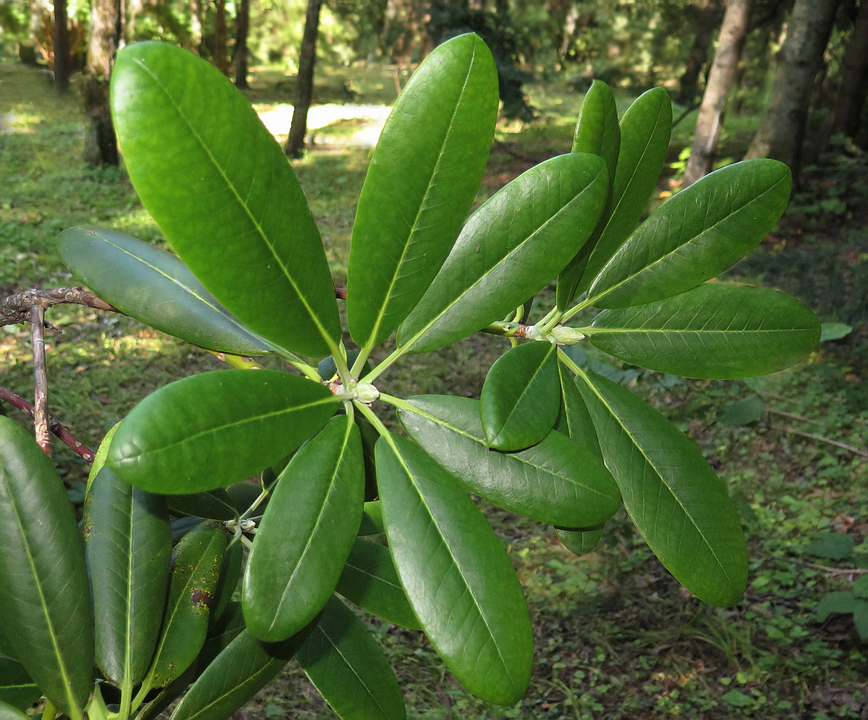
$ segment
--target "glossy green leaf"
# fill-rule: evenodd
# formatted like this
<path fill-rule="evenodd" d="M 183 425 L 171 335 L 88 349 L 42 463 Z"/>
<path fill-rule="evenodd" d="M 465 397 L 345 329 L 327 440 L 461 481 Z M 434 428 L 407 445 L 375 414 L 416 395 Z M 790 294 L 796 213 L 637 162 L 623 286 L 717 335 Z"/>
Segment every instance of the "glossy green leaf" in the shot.
<path fill-rule="evenodd" d="M 207 667 L 173 711 L 170 720 L 223 720 L 231 716 L 251 699 L 280 672 L 293 656 L 307 635 L 306 631 L 280 643 L 263 643 L 244 629 Z"/>
<path fill-rule="evenodd" d="M 503 453 L 488 449 L 481 426 L 478 401 L 467 398 L 429 395 L 410 398 L 412 410 L 401 408 L 399 417 L 408 434 L 436 461 L 459 479 L 466 489 L 502 507 L 546 523 L 570 527 L 585 527 L 605 521 L 615 513 L 619 505 L 619 494 L 613 479 L 602 463 L 593 453 L 559 433 L 551 433 L 539 444 L 518 453 Z"/>
<path fill-rule="evenodd" d="M 595 346 L 632 364 L 685 377 L 723 379 L 752 377 L 776 372 L 804 359 L 816 346 L 820 336 L 820 323 L 811 310 L 798 300 L 775 290 L 722 283 L 705 283 L 690 291 L 646 305 L 604 311 L 595 318 L 589 339 Z"/>
<path fill-rule="evenodd" d="M 336 409 L 337 401 L 327 387 L 290 374 L 274 371 L 223 370 L 194 375 L 163 387 L 141 401 L 124 420 L 115 435 L 108 455 L 108 465 L 130 484 L 154 492 L 166 494 L 186 494 L 210 490 L 251 476 L 293 451 L 322 426 Z"/>
<path fill-rule="evenodd" d="M 411 345 L 414 352 L 433 350 L 463 338 L 511 312 L 553 279 L 566 265 L 593 230 L 607 197 L 606 171 L 601 158 L 588 154 L 570 153 L 541 163 L 512 181 L 486 202 L 467 222 L 447 259 L 428 290 L 398 330 L 398 344 L 403 346 Z"/>
<path fill-rule="evenodd" d="M 269 351 L 268 344 L 226 311 L 177 257 L 155 246 L 120 232 L 96 227 L 73 227 L 62 232 L 58 239 L 58 248 L 62 261 L 91 290 L 123 312 L 150 326 L 198 346 L 212 350 L 242 355 L 260 355 Z"/>
<path fill-rule="evenodd" d="M 765 413 L 765 402 L 760 395 L 752 395 L 726 407 L 721 414 L 717 417 L 717 421 L 721 424 L 729 427 L 746 426 L 760 421 Z"/>
<path fill-rule="evenodd" d="M 479 509 L 455 479 L 414 444 L 399 436 L 388 436 L 377 442 L 377 464 L 389 547 L 412 606 L 428 637 L 453 673 L 473 693 L 490 702 L 510 705 L 522 697 L 530 680 L 533 636 L 525 599 L 509 558 Z"/>
<path fill-rule="evenodd" d="M 297 660 L 313 684 L 339 717 L 345 720 L 403 720 L 406 716 L 403 695 L 394 674 L 380 646 L 357 616 L 337 598 L 331 597 L 325 605 L 321 618 L 297 653 Z"/>
<path fill-rule="evenodd" d="M 448 254 L 468 214 L 480 184 L 493 137 L 498 108 L 498 80 L 494 60 L 486 44 L 475 34 L 465 34 L 443 43 L 431 52 L 413 75 L 396 102 L 374 152 L 359 201 L 349 258 L 347 312 L 350 331 L 359 346 L 372 347 L 382 342 L 401 323 L 427 289 Z"/>
<path fill-rule="evenodd" d="M 376 535 L 384 532 L 384 524 L 383 526 L 381 503 L 377 501 L 364 502 L 363 513 L 358 535 Z"/>
<path fill-rule="evenodd" d="M 0 720 L 29 720 L 29 716 L 24 713 L 20 710 L 12 705 L 0 700 Z"/>
<path fill-rule="evenodd" d="M 163 687 L 179 677 L 195 660 L 206 638 L 210 614 L 210 609 L 227 541 L 227 533 L 220 523 L 209 521 L 199 525 L 184 536 L 176 547 L 172 556 L 172 568 L 168 598 L 160 638 L 147 679 L 152 687 Z"/>
<path fill-rule="evenodd" d="M 583 555 L 589 553 L 595 548 L 602 536 L 604 531 L 604 524 L 591 528 L 576 529 L 574 528 L 563 528 L 559 527 L 555 528 L 557 536 L 565 547 L 576 555 Z"/>
<path fill-rule="evenodd" d="M 754 159 L 728 166 L 709 174 L 672 198 L 650 216 L 621 246 L 601 271 L 588 292 L 588 297 L 599 307 L 615 308 L 649 303 L 684 292 L 717 275 L 753 249 L 774 227 L 788 203 L 792 181 L 789 169 L 785 164 L 769 159 Z"/>
<path fill-rule="evenodd" d="M 305 355 L 327 356 L 340 337 L 340 324 L 333 286 L 319 233 L 301 189 L 281 149 L 242 94 L 215 66 L 187 51 L 169 44 L 140 42 L 128 46 L 118 53 L 111 80 L 111 106 L 118 140 L 131 180 L 144 204 L 185 264 L 229 311 L 249 327 L 281 346 Z"/>
<path fill-rule="evenodd" d="M 214 591 L 211 607 L 211 618 L 209 628 L 209 634 L 216 621 L 220 621 L 226 609 L 229 605 L 241 578 L 243 561 L 245 553 L 243 543 L 237 540 L 228 546 L 221 563 L 219 579 Z"/>
<path fill-rule="evenodd" d="M 556 345 L 546 342 L 529 342 L 511 349 L 499 358 L 490 368 L 482 388 L 480 400 L 480 412 L 483 431 L 490 447 L 503 451 L 515 451 L 524 449 L 541 441 L 552 430 L 557 419 L 560 407 L 560 391 L 556 355 Z"/>
<path fill-rule="evenodd" d="M 591 153 L 602 157 L 606 165 L 609 182 L 610 196 L 613 184 L 620 146 L 620 132 L 616 104 L 610 89 L 603 81 L 594 80 L 582 103 L 571 151 Z M 609 217 L 611 210 L 611 199 L 610 197 L 593 233 L 558 277 L 557 292 L 557 305 L 559 310 L 565 310 L 575 297 L 590 254 L 596 245 Z"/>
<path fill-rule="evenodd" d="M 402 585 L 388 548 L 378 543 L 357 538 L 344 567 L 336 588 L 337 592 L 364 610 L 389 622 L 412 629 L 422 629 L 414 613 Z"/>
<path fill-rule="evenodd" d="M 4 703 L 17 709 L 24 710 L 38 700 L 42 695 L 42 691 L 38 688 L 21 663 L 17 660 L 0 654 L 0 703 Z"/>
<path fill-rule="evenodd" d="M 611 201 L 608 218 L 590 254 L 576 293 L 586 290 L 615 252 L 633 231 L 644 213 L 661 173 L 668 149 L 672 124 L 672 110 L 668 92 L 661 86 L 643 93 L 628 109 L 620 121 L 620 143 L 617 163 L 613 172 Z"/>
<path fill-rule="evenodd" d="M 744 593 L 747 579 L 747 556 L 744 536 L 737 513 L 724 485 L 704 459 L 698 447 L 660 414 L 624 387 L 594 373 L 576 381 L 595 422 L 607 465 L 618 483 L 626 510 L 651 549 L 674 576 L 697 597 L 713 605 L 726 606 L 738 602 Z"/>
<path fill-rule="evenodd" d="M 297 633 L 315 617 L 334 590 L 359 528 L 364 500 L 364 469 L 359 430 L 348 415 L 337 416 L 295 455 L 281 475 L 259 527 L 248 559 L 243 582 L 242 601 L 247 628 L 258 638 L 265 641 L 280 641 Z"/>
<path fill-rule="evenodd" d="M 50 701 L 68 715 L 79 716 L 91 692 L 93 657 L 93 628 L 90 593 L 82 539 L 62 481 L 50 460 L 23 428 L 4 416 L 0 416 L 0 573 L 0 613 L 5 641 L 13 648 L 27 672 Z"/>
<path fill-rule="evenodd" d="M 567 436 L 591 452 L 602 461 L 603 457 L 598 437 L 590 414 L 570 372 L 562 364 L 558 362 L 558 376 L 561 392 L 561 405 L 559 417 L 555 429 Z"/>
<path fill-rule="evenodd" d="M 108 680 L 130 689 L 142 680 L 149 668 L 157 642 L 166 601 L 171 553 L 171 531 L 164 497 L 134 488 L 122 480 L 108 467 L 103 467 L 92 484 L 86 500 L 84 517 L 87 560 L 91 578 L 94 605 L 96 662 Z"/>
<path fill-rule="evenodd" d="M 180 495 L 172 495 L 167 497 L 169 511 L 176 516 L 192 516 L 225 521 L 234 519 L 238 514 L 231 497 L 224 488 L 217 488 L 205 492 Z"/>
<path fill-rule="evenodd" d="M 94 479 L 105 464 L 107 458 L 110 445 L 115 433 L 120 425 L 119 421 L 111 427 L 102 440 L 98 447 L 88 474 L 86 485 L 85 495 L 86 497 Z"/>

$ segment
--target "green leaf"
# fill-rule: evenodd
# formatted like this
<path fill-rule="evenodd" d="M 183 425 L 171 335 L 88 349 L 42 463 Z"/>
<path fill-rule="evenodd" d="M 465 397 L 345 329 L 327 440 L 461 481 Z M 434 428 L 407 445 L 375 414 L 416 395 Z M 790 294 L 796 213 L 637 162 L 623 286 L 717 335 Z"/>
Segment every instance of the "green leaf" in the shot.
<path fill-rule="evenodd" d="M 209 635 L 216 622 L 220 621 L 230 602 L 240 580 L 244 556 L 244 547 L 240 541 L 230 543 L 222 559 L 218 582 L 213 595 L 211 607 L 211 619 L 209 627 Z"/>
<path fill-rule="evenodd" d="M 5 703 L 19 710 L 25 710 L 42 696 L 42 692 L 31 678 L 22 664 L 18 660 L 0 654 L 0 703 Z"/>
<path fill-rule="evenodd" d="M 609 196 L 611 194 L 620 146 L 620 131 L 615 100 L 608 86 L 602 81 L 594 80 L 582 103 L 571 152 L 589 153 L 601 156 L 606 165 L 609 181 Z M 611 210 L 610 198 L 593 233 L 558 277 L 557 292 L 557 305 L 559 310 L 565 310 L 576 296 L 579 283 L 591 253 L 608 221 Z"/>
<path fill-rule="evenodd" d="M 118 53 L 111 80 L 111 106 L 118 140 L 132 183 L 146 207 L 183 261 L 227 309 L 251 328 L 276 344 L 305 355 L 328 356 L 340 338 L 340 324 L 334 292 L 320 235 L 300 187 L 282 151 L 246 99 L 219 70 L 205 60 L 170 44 L 142 42 L 129 45 Z"/>
<path fill-rule="evenodd" d="M 379 501 L 364 502 L 364 507 L 363 514 L 358 534 L 361 536 L 376 535 L 384 532 L 381 504 Z"/>
<path fill-rule="evenodd" d="M 433 283 L 398 330 L 398 345 L 412 347 L 413 352 L 429 351 L 459 340 L 511 312 L 554 278 L 564 267 L 592 232 L 606 199 L 607 191 L 606 171 L 601 158 L 588 154 L 570 153 L 541 163 L 506 185 L 471 216 Z"/>
<path fill-rule="evenodd" d="M 852 326 L 842 323 L 822 323 L 822 330 L 819 342 L 825 342 L 844 338 L 850 334 L 853 330 Z"/>
<path fill-rule="evenodd" d="M 861 599 L 857 599 L 853 614 L 854 624 L 861 640 L 865 640 L 868 639 L 868 601 Z"/>
<path fill-rule="evenodd" d="M 337 592 L 364 610 L 389 622 L 411 629 L 422 629 L 415 615 L 404 590 L 388 549 L 381 544 L 357 538 L 344 567 L 336 588 Z"/>
<path fill-rule="evenodd" d="M 281 643 L 263 643 L 244 629 L 207 667 L 200 677 L 194 682 L 187 693 L 172 713 L 170 720 L 223 720 L 231 716 L 251 699 L 280 672 L 293 656 L 307 635 L 307 630 Z"/>
<path fill-rule="evenodd" d="M 29 720 L 30 717 L 17 708 L 1 700 L 0 701 L 0 720 Z"/>
<path fill-rule="evenodd" d="M 830 592 L 822 597 L 815 610 L 817 622 L 824 622 L 831 613 L 842 614 L 849 614 L 855 612 L 859 600 L 853 591 L 848 591 Z"/>
<path fill-rule="evenodd" d="M 135 488 L 124 482 L 109 467 L 103 467 L 92 484 L 86 500 L 84 517 L 87 561 L 90 572 L 94 604 L 96 661 L 106 678 L 120 687 L 131 689 L 142 680 L 149 668 L 157 643 L 166 600 L 171 554 L 171 531 L 164 497 Z"/>
<path fill-rule="evenodd" d="M 401 720 L 406 717 L 403 694 L 396 678 L 381 648 L 361 621 L 337 598 L 331 597 L 326 604 L 321 618 L 297 653 L 297 660 L 321 695 L 341 718 L 373 720 Z"/>
<path fill-rule="evenodd" d="M 152 327 L 196 345 L 211 350 L 242 355 L 260 355 L 269 351 L 269 345 L 225 310 L 178 258 L 162 249 L 120 232 L 94 227 L 73 227 L 62 232 L 58 239 L 58 247 L 62 261 L 81 281 L 102 298 L 123 312 Z"/>
<path fill-rule="evenodd" d="M 576 294 L 587 289 L 615 252 L 635 229 L 655 188 L 666 158 L 672 126 L 671 102 L 665 88 L 657 87 L 644 93 L 628 108 L 620 122 L 620 142 L 617 164 L 608 170 L 613 175 L 609 215 L 596 243 L 590 253 Z"/>
<path fill-rule="evenodd" d="M 595 548 L 602 536 L 604 531 L 604 524 L 591 528 L 580 529 L 562 528 L 559 527 L 555 528 L 557 536 L 566 548 L 576 555 L 583 555 L 589 553 Z"/>
<path fill-rule="evenodd" d="M 191 516 L 225 521 L 235 519 L 238 514 L 231 497 L 224 488 L 218 488 L 205 492 L 180 495 L 172 495 L 167 497 L 169 511 L 176 516 Z"/>
<path fill-rule="evenodd" d="M 819 534 L 820 539 L 806 546 L 803 550 L 804 553 L 818 557 L 833 559 L 845 559 L 852 556 L 855 543 L 851 536 L 832 532 L 825 532 Z"/>
<path fill-rule="evenodd" d="M 862 574 L 857 578 L 853 584 L 853 590 L 856 596 L 861 599 L 868 600 L 868 575 Z"/>
<path fill-rule="evenodd" d="M 448 254 L 466 218 L 479 187 L 491 145 L 498 108 L 498 79 L 493 57 L 484 42 L 475 34 L 465 34 L 441 44 L 424 60 L 401 93 L 387 121 L 374 152 L 359 201 L 349 258 L 347 312 L 351 334 L 360 346 L 376 347 L 401 323 L 427 289 Z"/>
<path fill-rule="evenodd" d="M 756 704 L 755 700 L 740 690 L 736 688 L 724 694 L 722 697 L 727 703 L 736 707 L 749 707 Z"/>
<path fill-rule="evenodd" d="M 399 410 L 399 417 L 408 434 L 436 461 L 459 479 L 466 489 L 502 507 L 546 523 L 569 527 L 586 527 L 605 521 L 615 513 L 619 505 L 619 494 L 613 479 L 600 460 L 589 451 L 560 433 L 550 433 L 542 442 L 522 452 L 504 453 L 488 449 L 481 426 L 478 401 L 469 398 L 430 395 L 410 398 L 410 408 Z"/>
<path fill-rule="evenodd" d="M 517 451 L 538 443 L 551 431 L 557 419 L 560 405 L 560 389 L 557 370 L 556 345 L 548 342 L 529 342 L 510 349 L 490 367 L 481 392 L 480 411 L 482 424 L 486 439 L 492 448 L 503 451 Z"/>
<path fill-rule="evenodd" d="M 221 524 L 211 521 L 199 525 L 184 536 L 176 547 L 172 557 L 172 568 L 168 598 L 160 638 L 147 679 L 154 688 L 163 687 L 179 677 L 195 660 L 206 638 L 212 601 L 227 540 L 227 533 Z"/>
<path fill-rule="evenodd" d="M 678 581 L 699 598 L 713 605 L 725 606 L 734 604 L 741 599 L 747 583 L 747 552 L 743 533 L 736 509 L 724 485 L 704 459 L 698 447 L 653 408 L 621 386 L 595 374 L 588 374 L 576 381 L 597 428 L 606 463 L 618 483 L 626 510 L 651 549 Z"/>
<path fill-rule="evenodd" d="M 765 403 L 759 395 L 753 395 L 736 402 L 726 408 L 722 414 L 718 417 L 718 422 L 725 426 L 731 427 L 742 426 L 746 426 L 760 421 L 765 411 Z"/>
<path fill-rule="evenodd" d="M 359 528 L 364 500 L 364 468 L 358 428 L 349 416 L 343 415 L 334 418 L 295 455 L 281 475 L 257 532 L 245 571 L 242 594 L 245 621 L 250 632 L 263 641 L 281 641 L 297 633 L 315 617 L 334 590 Z"/>
<path fill-rule="evenodd" d="M 602 461 L 603 457 L 596 431 L 591 416 L 571 374 L 562 363 L 558 363 L 558 377 L 561 390 L 561 407 L 556 429 L 590 451 Z"/>
<path fill-rule="evenodd" d="M 792 181 L 789 169 L 785 164 L 769 159 L 754 159 L 728 166 L 709 174 L 672 198 L 650 216 L 621 246 L 601 271 L 588 292 L 588 300 L 600 307 L 615 308 L 649 303 L 684 292 L 717 275 L 753 249 L 774 227 L 788 203 Z"/>
<path fill-rule="evenodd" d="M 505 550 L 476 505 L 455 480 L 420 449 L 401 436 L 387 436 L 377 442 L 377 465 L 389 546 L 402 581 L 415 612 L 432 643 L 451 670 L 471 692 L 492 703 L 511 704 L 521 699 L 529 683 L 533 650 L 532 628 L 522 590 Z"/>
<path fill-rule="evenodd" d="M 0 416 L 0 577 L 0 614 L 5 642 L 13 648 L 27 672 L 49 700 L 66 714 L 79 718 L 91 692 L 93 657 L 93 627 L 89 584 L 85 563 L 83 542 L 62 481 L 50 460 L 25 430 L 8 418 Z"/>
<path fill-rule="evenodd" d="M 194 375 L 161 388 L 140 402 L 124 420 L 116 433 L 109 451 L 108 464 L 128 483 L 152 492 L 167 494 L 186 494 L 206 491 L 250 477 L 290 453 L 321 427 L 336 409 L 337 401 L 327 387 L 290 374 L 274 371 L 223 370 Z"/>
<path fill-rule="evenodd" d="M 719 379 L 730 379 L 759 376 L 779 371 L 803 359 L 815 348 L 820 336 L 820 323 L 810 309 L 797 299 L 771 289 L 712 282 L 703 284 L 685 293 L 645 305 L 604 311 L 596 317 L 588 337 L 595 346 L 632 364 L 685 377 Z"/>

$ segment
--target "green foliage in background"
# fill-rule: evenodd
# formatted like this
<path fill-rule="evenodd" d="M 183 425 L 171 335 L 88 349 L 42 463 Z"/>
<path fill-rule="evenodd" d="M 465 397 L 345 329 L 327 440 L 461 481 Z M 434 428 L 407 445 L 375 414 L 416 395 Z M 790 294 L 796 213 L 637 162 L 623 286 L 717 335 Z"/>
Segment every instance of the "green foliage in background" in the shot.
<path fill-rule="evenodd" d="M 777 292 L 712 281 L 771 230 L 789 198 L 790 172 L 778 162 L 756 159 L 709 175 L 637 225 L 666 157 L 672 113 L 664 90 L 646 92 L 619 121 L 607 86 L 598 84 L 583 105 L 572 152 L 541 163 L 510 183 L 467 218 L 485 167 L 499 104 L 494 60 L 478 36 L 463 35 L 436 48 L 401 94 L 374 154 L 359 203 L 348 270 L 347 321 L 355 350 L 349 351 L 318 229 L 290 165 L 246 101 L 215 68 L 184 50 L 157 43 L 136 43 L 119 54 L 112 82 L 112 104 L 119 140 L 134 187 L 181 259 L 112 230 L 72 227 L 58 240 L 63 262 L 93 290 L 129 314 L 226 357 L 237 369 L 198 374 L 159 389 L 137 406 L 106 441 L 89 483 L 82 542 L 55 470 L 29 437 L 8 422 L 0 423 L 0 500 L 4 509 L 0 585 L 2 652 L 54 708 L 74 718 L 152 717 L 179 696 L 173 720 L 227 718 L 295 657 L 331 707 L 343 718 L 404 718 L 403 695 L 379 645 L 340 597 L 388 621 L 422 628 L 447 666 L 466 687 L 485 701 L 509 705 L 522 698 L 530 680 L 534 638 L 526 601 L 508 555 L 469 493 L 556 528 L 572 550 L 588 551 L 621 505 L 654 554 L 689 591 L 714 606 L 738 603 L 747 583 L 747 551 L 735 505 L 696 445 L 640 397 L 581 363 L 582 342 L 643 367 L 699 378 L 736 378 L 777 371 L 806 356 L 820 339 L 820 324 L 803 303 Z M 382 373 L 405 356 L 441 348 L 480 331 L 503 336 L 505 352 L 490 370 L 479 401 L 444 394 L 398 398 L 379 385 Z M 557 304 L 539 319 L 526 317 L 527 302 L 557 277 Z M 293 372 L 259 369 L 242 355 L 267 353 L 280 357 Z M 10 718 L 27 704 L 0 688 Z M 601 310 L 589 324 L 569 325 L 592 308 Z M 387 341 L 394 350 L 379 362 L 369 362 Z M 396 409 L 403 433 L 383 414 Z M 90 632 L 90 602 L 101 627 Z M 380 535 L 389 550 L 362 537 Z M 251 546 L 245 567 L 240 544 Z M 240 581 L 241 602 L 230 600 Z"/>

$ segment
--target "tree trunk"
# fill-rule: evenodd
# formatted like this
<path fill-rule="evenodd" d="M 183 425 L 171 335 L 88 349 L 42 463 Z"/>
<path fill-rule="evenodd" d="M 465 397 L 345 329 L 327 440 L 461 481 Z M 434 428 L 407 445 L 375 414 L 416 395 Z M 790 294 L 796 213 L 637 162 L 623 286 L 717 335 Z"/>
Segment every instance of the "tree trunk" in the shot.
<path fill-rule="evenodd" d="M 249 26 L 250 0 L 240 0 L 238 5 L 236 21 L 237 25 L 236 30 L 236 42 L 234 52 L 234 57 L 236 65 L 236 76 L 235 83 L 238 88 L 249 88 L 247 77 L 248 73 L 248 58 L 247 41 Z"/>
<path fill-rule="evenodd" d="M 285 155 L 295 158 L 301 157 L 307 128 L 307 117 L 312 97 L 315 65 L 316 59 L 316 46 L 322 0 L 308 0 L 305 24 L 299 59 L 299 68 L 297 80 L 297 96 L 292 118 L 289 134 L 285 148 Z"/>
<path fill-rule="evenodd" d="M 190 41 L 191 49 L 201 55 L 203 54 L 203 49 L 204 35 L 202 17 L 202 5 L 201 0 L 190 0 L 190 7 L 191 36 Z"/>
<path fill-rule="evenodd" d="M 758 129 L 746 154 L 746 158 L 767 157 L 777 159 L 789 165 L 796 177 L 800 168 L 801 150 L 814 80 L 821 66 L 824 52 L 830 36 L 839 0 L 796 0 L 792 12 L 775 74 L 771 100 L 762 115 Z"/>
<path fill-rule="evenodd" d="M 687 60 L 685 70 L 679 80 L 679 91 L 675 101 L 688 106 L 698 94 L 698 83 L 703 69 L 708 59 L 713 40 L 715 30 L 719 25 L 722 6 L 721 0 L 701 0 L 694 6 L 689 6 L 685 10 L 692 10 L 689 24 L 695 28 L 695 34 Z"/>
<path fill-rule="evenodd" d="M 214 40 L 213 61 L 215 65 L 223 74 L 228 76 L 230 71 L 228 52 L 228 32 L 226 18 L 226 0 L 215 0 L 215 9 L 216 13 L 215 24 Z"/>
<path fill-rule="evenodd" d="M 70 42 L 67 11 L 67 0 L 54 0 L 54 18 L 52 36 L 53 53 L 54 59 L 53 67 L 56 91 L 62 95 L 68 92 L 72 68 L 71 63 Z"/>
<path fill-rule="evenodd" d="M 739 60 L 748 28 L 751 0 L 728 0 L 709 77 L 700 108 L 693 145 L 686 169 L 683 187 L 691 185 L 712 170 L 718 148 L 727 96 L 736 76 Z"/>
<path fill-rule="evenodd" d="M 832 133 L 842 133 L 849 137 L 856 137 L 868 93 L 868 0 L 863 1 L 858 11 L 842 63 L 842 82 L 833 116 Z"/>
<path fill-rule="evenodd" d="M 85 161 L 91 165 L 119 165 L 119 157 L 116 138 L 111 120 L 109 101 L 109 80 L 115 55 L 119 48 L 123 31 L 123 0 L 91 0 L 90 33 L 85 81 L 83 85 L 84 105 L 88 121 L 85 143 Z"/>

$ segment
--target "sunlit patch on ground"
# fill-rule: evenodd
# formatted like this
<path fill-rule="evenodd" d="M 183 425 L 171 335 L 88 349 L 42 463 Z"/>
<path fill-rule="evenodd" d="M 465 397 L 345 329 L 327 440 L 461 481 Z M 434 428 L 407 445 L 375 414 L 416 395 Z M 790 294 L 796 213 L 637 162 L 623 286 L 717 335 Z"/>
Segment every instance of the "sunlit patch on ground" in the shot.
<path fill-rule="evenodd" d="M 335 143 L 364 147 L 372 147 L 376 145 L 384 123 L 392 108 L 384 105 L 334 104 L 312 106 L 309 111 L 307 121 L 308 133 L 312 133 L 344 120 L 361 119 L 367 122 L 349 137 L 343 136 Z M 293 106 L 288 104 L 258 104 L 254 106 L 267 129 L 281 142 L 286 141 L 293 114 Z"/>

